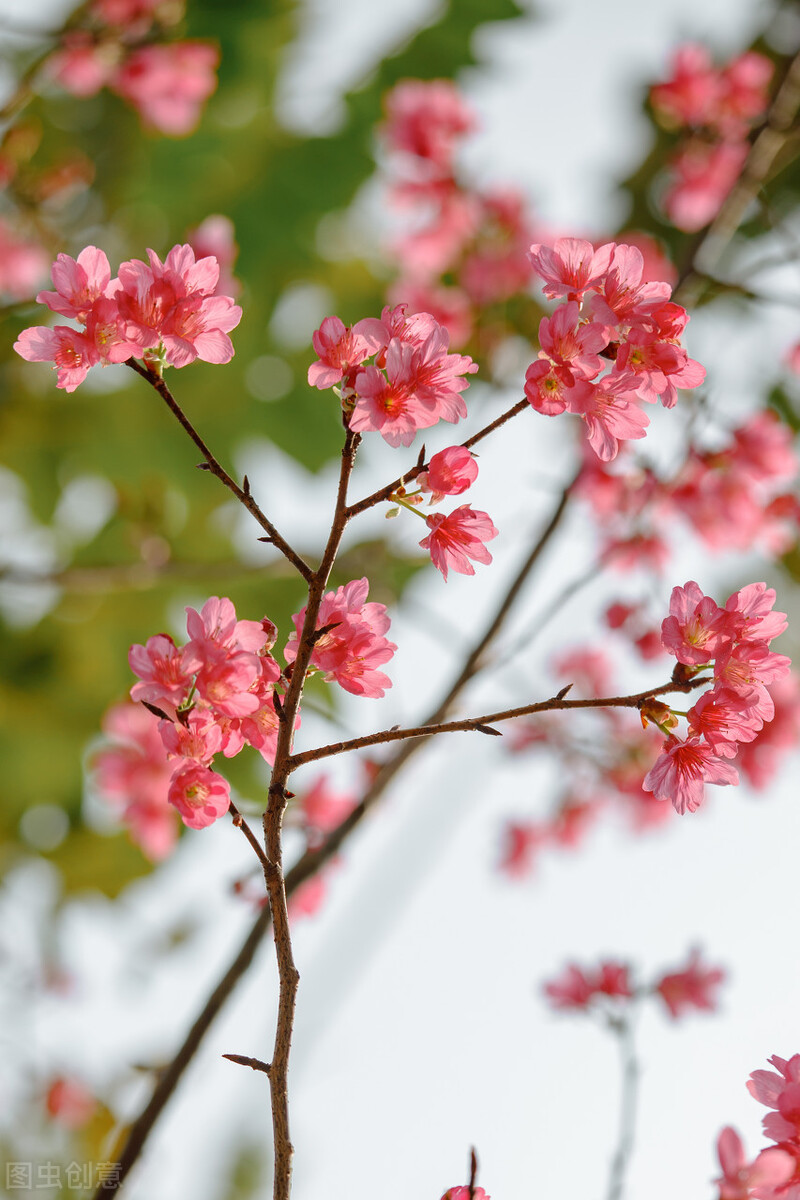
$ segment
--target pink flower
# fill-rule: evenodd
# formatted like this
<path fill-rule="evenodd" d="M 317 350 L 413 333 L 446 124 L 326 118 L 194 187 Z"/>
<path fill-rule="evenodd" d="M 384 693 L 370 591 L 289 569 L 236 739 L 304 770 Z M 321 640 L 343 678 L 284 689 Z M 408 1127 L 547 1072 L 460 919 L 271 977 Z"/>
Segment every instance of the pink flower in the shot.
<path fill-rule="evenodd" d="M 406 154 L 415 160 L 419 166 L 435 176 L 450 173 L 453 155 L 459 138 L 475 129 L 475 117 L 457 89 L 449 80 L 404 80 L 397 84 L 386 97 L 387 120 L 383 128 L 383 135 L 392 150 Z"/>
<path fill-rule="evenodd" d="M 385 606 L 374 602 L 366 603 L 369 585 L 366 577 L 323 595 L 316 623 L 316 630 L 327 630 L 315 642 L 310 662 L 312 666 L 322 671 L 326 680 L 336 682 L 350 693 L 373 698 L 381 697 L 392 684 L 387 676 L 375 668 L 390 660 L 397 648 L 383 636 L 390 626 Z M 295 632 L 283 650 L 288 662 L 294 662 L 306 614 L 305 607 L 293 617 Z"/>
<path fill-rule="evenodd" d="M 90 368 L 101 360 L 94 343 L 83 333 L 70 327 L 57 325 L 53 328 L 35 326 L 23 330 L 14 345 L 14 350 L 27 361 L 51 361 L 57 371 L 57 387 L 73 392 L 86 377 Z"/>
<path fill-rule="evenodd" d="M 441 1198 L 441 1200 L 470 1200 L 470 1190 L 469 1186 L 463 1185 L 448 1189 Z M 475 1187 L 472 1192 L 473 1200 L 492 1200 L 482 1187 Z"/>
<path fill-rule="evenodd" d="M 98 1102 L 86 1086 L 76 1079 L 58 1076 L 49 1085 L 45 1100 L 46 1110 L 50 1117 L 65 1128 L 71 1130 L 81 1129 L 88 1124 L 98 1107 Z"/>
<path fill-rule="evenodd" d="M 707 49 L 701 45 L 689 43 L 678 48 L 673 55 L 672 66 L 672 78 L 651 88 L 650 95 L 651 102 L 665 124 L 671 126 L 702 126 L 710 123 L 717 108 L 721 89 L 719 75 L 712 63 Z"/>
<path fill-rule="evenodd" d="M 580 415 L 586 423 L 588 431 L 588 441 L 598 458 L 605 463 L 617 456 L 621 441 L 643 438 L 650 419 L 636 404 L 636 379 L 631 373 L 617 375 L 607 375 L 594 385 L 585 397 L 575 389 L 569 393 L 567 404 L 569 411 Z"/>
<path fill-rule="evenodd" d="M 380 321 L 370 318 L 357 322 L 351 329 L 346 328 L 338 317 L 330 315 L 312 335 L 312 343 L 319 357 L 308 369 L 308 384 L 319 389 L 329 388 L 351 374 L 355 368 L 387 345 L 385 328 Z"/>
<path fill-rule="evenodd" d="M 595 250 L 590 242 L 572 238 L 564 238 L 556 241 L 552 247 L 536 243 L 530 247 L 529 256 L 533 268 L 545 281 L 544 294 L 550 299 L 561 297 L 579 301 L 583 298 L 585 292 L 596 288 L 606 275 L 615 245 L 611 242 Z"/>
<path fill-rule="evenodd" d="M 110 284 L 111 274 L 108 259 L 103 251 L 94 246 L 89 246 L 80 252 L 76 260 L 65 254 L 59 254 L 52 268 L 52 280 L 56 291 L 42 291 L 36 296 L 37 301 L 63 316 L 77 319 L 85 323 L 88 314 L 97 299 L 111 294 Z"/>
<path fill-rule="evenodd" d="M 145 645 L 135 644 L 130 648 L 128 659 L 132 671 L 141 680 L 131 688 L 131 696 L 134 701 L 143 701 L 160 708 L 174 719 L 175 710 L 186 704 L 192 684 L 192 678 L 199 662 L 192 654 L 178 648 L 171 637 L 161 634 L 150 638 Z"/>
<path fill-rule="evenodd" d="M 726 979 L 724 970 L 707 966 L 701 963 L 700 950 L 692 949 L 686 967 L 681 970 L 663 975 L 654 985 L 653 989 L 665 1003 L 671 1017 L 677 1018 L 683 1015 L 685 1011 L 694 1009 L 714 1011 L 716 1007 L 716 988 Z"/>
<path fill-rule="evenodd" d="M 764 724 L 762 718 L 754 712 L 747 698 L 727 687 L 720 687 L 704 693 L 688 712 L 689 728 L 692 735 L 704 738 L 715 754 L 733 758 L 738 752 L 738 742 L 752 742 Z"/>
<path fill-rule="evenodd" d="M 149 265 L 135 259 L 121 264 L 119 271 L 119 289 L 115 295 L 128 338 L 138 345 L 140 354 L 163 343 L 166 361 L 173 366 L 182 367 L 198 358 L 211 363 L 226 363 L 235 352 L 227 333 L 240 322 L 242 311 L 231 298 L 215 295 L 220 266 L 212 256 L 196 260 L 192 246 L 174 246 L 163 263 L 154 251 L 148 249 Z"/>
<path fill-rule="evenodd" d="M 357 802 L 353 796 L 336 793 L 331 788 L 327 776 L 321 776 L 309 790 L 299 799 L 298 814 L 303 826 L 317 834 L 330 832 L 337 828 L 341 823 L 353 810 Z"/>
<path fill-rule="evenodd" d="M 45 65 L 46 73 L 68 93 L 83 98 L 94 95 L 110 82 L 118 66 L 122 53 L 121 47 L 114 41 L 99 41 L 86 31 L 74 30 L 63 35 L 60 45 L 48 58 Z"/>
<path fill-rule="evenodd" d="M 202 106 L 217 87 L 216 72 L 219 61 L 219 49 L 208 43 L 186 41 L 144 46 L 131 52 L 112 79 L 111 86 L 140 113 L 142 119 L 160 132 L 173 136 L 186 136 L 194 130 L 199 122 Z"/>
<path fill-rule="evenodd" d="M 201 224 L 190 232 L 187 239 L 198 260 L 208 257 L 216 259 L 220 267 L 220 276 L 214 294 L 235 297 L 241 289 L 240 283 L 231 273 L 238 254 L 233 223 L 229 217 L 219 214 L 213 214 L 204 219 Z"/>
<path fill-rule="evenodd" d="M 410 445 L 418 429 L 430 427 L 443 419 L 454 423 L 466 415 L 466 406 L 460 394 L 470 384 L 461 376 L 477 371 L 477 366 L 469 357 L 447 353 L 448 332 L 434 323 L 432 330 L 421 344 L 394 337 L 389 341 L 385 356 L 385 376 L 377 366 L 369 365 L 355 377 L 356 402 L 349 420 L 350 428 L 358 432 L 378 431 L 391 446 Z"/>
<path fill-rule="evenodd" d="M 561 977 L 544 985 L 544 991 L 553 1006 L 559 1010 L 586 1009 L 597 995 L 620 999 L 630 999 L 633 995 L 633 989 L 629 977 L 629 968 L 624 964 L 608 961 L 600 964 L 599 968 L 593 972 L 585 971 L 574 964 L 568 964 Z"/>
<path fill-rule="evenodd" d="M 519 878 L 529 874 L 533 866 L 534 853 L 547 841 L 546 828 L 534 822 L 506 821 L 503 831 L 503 842 L 498 866 L 502 872 L 513 878 Z"/>
<path fill-rule="evenodd" d="M 120 811 L 120 819 L 129 829 L 132 840 L 151 861 L 159 861 L 167 856 L 173 848 L 177 837 L 175 816 L 166 799 L 173 770 L 159 732 L 158 719 L 142 706 L 127 703 L 113 706 L 104 716 L 103 729 L 109 743 L 95 754 L 91 761 L 93 784 L 99 794 Z"/>
<path fill-rule="evenodd" d="M 733 1127 L 725 1127 L 720 1133 L 717 1144 L 718 1155 L 723 1174 L 716 1182 L 720 1187 L 719 1200 L 749 1200 L 756 1188 L 775 1188 L 788 1181 L 795 1172 L 795 1158 L 775 1146 L 763 1151 L 749 1164 L 741 1140 Z"/>
<path fill-rule="evenodd" d="M 201 764 L 188 760 L 186 764 L 178 769 L 173 775 L 168 794 L 169 802 L 176 808 L 188 828 L 199 829 L 205 828 L 227 813 L 230 802 L 230 786 L 224 778 Z"/>
<path fill-rule="evenodd" d="M 735 142 L 722 142 L 713 146 L 695 139 L 686 145 L 672 163 L 675 178 L 664 198 L 664 209 L 670 221 L 678 228 L 686 232 L 695 232 L 709 224 L 717 214 L 741 172 L 750 149 L 747 141 Z"/>
<path fill-rule="evenodd" d="M 418 544 L 429 551 L 433 563 L 447 580 L 449 567 L 461 574 L 474 575 L 475 571 L 469 559 L 486 564 L 492 562 L 492 557 L 484 544 L 498 535 L 498 531 L 487 514 L 473 509 L 469 506 L 461 506 L 447 516 L 437 513 L 429 515 L 426 520 L 431 533 Z"/>
<path fill-rule="evenodd" d="M 696 737 L 691 737 L 684 743 L 671 735 L 665 742 L 661 754 L 643 780 L 642 787 L 660 800 L 670 799 L 678 813 L 693 812 L 702 804 L 705 783 L 726 785 L 738 783 L 738 773 L 732 765 L 715 756 L 710 746 L 704 744 Z"/>
<path fill-rule="evenodd" d="M 670 603 L 670 614 L 662 623 L 662 640 L 664 647 L 682 663 L 689 665 L 708 664 L 722 648 L 731 643 L 735 627 L 732 619 L 709 597 L 704 594 L 696 582 L 688 581 L 683 588 L 675 587 L 672 592 Z"/>
<path fill-rule="evenodd" d="M 37 242 L 21 236 L 8 222 L 0 217 L 0 293 L 13 301 L 28 300 L 46 276 L 49 257 L 43 247 Z M 0 178 L 4 163 L 0 155 Z"/>
<path fill-rule="evenodd" d="M 800 744 L 800 684 L 795 674 L 788 674 L 782 679 L 768 686 L 767 691 L 774 709 L 772 720 L 762 728 L 754 741 L 740 746 L 736 765 L 755 788 L 764 788 L 771 781 L 786 756 Z"/>
<path fill-rule="evenodd" d="M 462 446 L 452 446 L 433 455 L 428 465 L 428 470 L 416 478 L 422 490 L 430 490 L 433 494 L 431 499 L 434 503 L 446 495 L 459 495 L 468 489 L 478 476 L 478 465 L 472 453 Z"/>

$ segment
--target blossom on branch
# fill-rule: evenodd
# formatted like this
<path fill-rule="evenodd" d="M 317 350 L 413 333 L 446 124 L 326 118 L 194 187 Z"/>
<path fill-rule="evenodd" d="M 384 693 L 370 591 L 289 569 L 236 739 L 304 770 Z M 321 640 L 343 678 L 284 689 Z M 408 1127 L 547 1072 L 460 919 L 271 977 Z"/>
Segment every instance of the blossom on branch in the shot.
<path fill-rule="evenodd" d="M 487 513 L 474 510 L 469 506 L 461 506 L 447 516 L 435 512 L 426 518 L 431 533 L 418 544 L 429 551 L 433 563 L 447 580 L 448 568 L 465 575 L 474 575 L 475 571 L 471 560 L 486 564 L 493 561 L 485 543 L 497 536 L 498 531 Z"/>
<path fill-rule="evenodd" d="M 324 594 L 320 604 L 316 624 L 319 635 L 315 639 L 310 664 L 321 671 L 328 682 L 336 682 L 351 694 L 374 698 L 382 697 L 392 681 L 377 668 L 392 659 L 397 646 L 384 637 L 390 626 L 385 605 L 367 601 L 369 585 L 366 577 Z M 293 616 L 295 632 L 286 644 L 284 655 L 289 664 L 295 661 L 306 616 L 306 607 Z"/>
<path fill-rule="evenodd" d="M 234 352 L 228 333 L 241 321 L 241 308 L 229 297 L 216 295 L 219 265 L 213 255 L 197 260 L 191 245 L 174 246 L 163 263 L 153 250 L 148 250 L 149 264 L 134 259 L 120 265 L 118 278 L 111 278 L 108 260 L 102 251 L 90 245 L 75 259 L 60 253 L 51 271 L 55 290 L 39 292 L 37 299 L 53 311 L 77 320 L 83 329 L 60 325 L 31 327 L 22 331 L 13 349 L 27 361 L 52 361 L 58 373 L 57 386 L 71 392 L 81 383 L 92 366 L 123 362 L 131 357 L 182 367 L 198 358 L 211 363 L 228 363 Z"/>
<path fill-rule="evenodd" d="M 664 407 L 675 406 L 678 387 L 693 388 L 702 383 L 706 371 L 679 345 L 688 317 L 684 309 L 670 301 L 671 287 L 667 282 L 644 282 L 644 257 L 636 246 L 609 243 L 596 250 L 589 241 L 564 237 L 551 246 L 532 244 L 528 255 L 535 271 L 545 280 L 544 293 L 550 298 L 565 297 L 551 318 L 544 318 L 539 325 L 540 355 L 526 372 L 525 395 L 533 408 L 546 416 L 568 411 L 582 417 L 588 426 L 589 444 L 601 461 L 608 462 L 616 456 L 621 442 L 642 437 L 649 422 L 639 403 L 661 401 Z"/>

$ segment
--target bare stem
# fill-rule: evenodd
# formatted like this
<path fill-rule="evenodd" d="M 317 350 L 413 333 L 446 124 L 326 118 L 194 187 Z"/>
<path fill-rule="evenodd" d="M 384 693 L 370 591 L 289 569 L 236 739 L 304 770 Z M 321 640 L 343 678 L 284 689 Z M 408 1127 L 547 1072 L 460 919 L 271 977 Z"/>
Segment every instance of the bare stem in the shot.
<path fill-rule="evenodd" d="M 313 573 L 310 567 L 292 548 L 262 511 L 249 491 L 249 486 L 240 487 L 230 475 L 225 471 L 181 408 L 162 377 L 147 365 L 130 358 L 125 364 L 145 379 L 159 394 L 204 458 L 204 467 L 224 484 L 255 519 L 268 536 L 267 540 L 272 544 L 290 561 L 306 582 L 310 581 Z"/>
<path fill-rule="evenodd" d="M 274 1048 L 269 1074 L 275 1154 L 273 1200 L 290 1200 L 293 1150 L 290 1136 L 288 1101 L 288 1069 L 299 975 L 293 955 L 282 861 L 281 829 L 288 798 L 286 784 L 294 768 L 291 746 L 296 717 L 309 664 L 316 640 L 317 620 L 322 599 L 348 519 L 347 490 L 361 436 L 347 429 L 342 455 L 336 501 L 331 528 L 319 568 L 310 577 L 306 612 L 289 683 L 279 714 L 280 724 L 267 808 L 263 818 L 266 856 L 264 873 L 272 916 L 279 980 L 278 1012 Z"/>
<path fill-rule="evenodd" d="M 428 467 L 421 457 L 415 465 L 404 475 L 358 502 L 348 507 L 347 512 L 348 520 L 379 503 L 386 501 L 401 487 L 417 478 Z M 469 449 L 529 406 L 527 400 L 523 399 L 517 403 L 460 445 Z"/>
<path fill-rule="evenodd" d="M 578 700 L 569 700 L 558 695 L 549 699 L 476 717 L 403 729 L 391 729 L 323 746 L 292 756 L 292 769 L 310 762 L 374 745 L 414 738 L 427 737 L 445 733 L 474 731 L 493 734 L 499 733 L 491 726 L 519 717 L 550 711 L 573 709 L 621 707 L 636 708 L 649 698 L 677 691 L 685 693 L 707 681 L 707 677 L 686 683 L 673 681 L 632 695 Z"/>
<path fill-rule="evenodd" d="M 232 818 L 234 826 L 242 830 L 247 840 L 253 849 L 263 869 L 266 869 L 268 865 L 264 850 L 248 824 L 245 820 L 233 801 L 230 801 L 228 811 Z"/>
<path fill-rule="evenodd" d="M 634 1147 L 639 1067 L 635 1049 L 632 1020 L 628 1017 L 615 1019 L 609 1023 L 618 1040 L 622 1069 L 622 1088 L 619 1137 L 615 1154 L 610 1169 L 607 1200 L 622 1200 L 626 1170 Z"/>

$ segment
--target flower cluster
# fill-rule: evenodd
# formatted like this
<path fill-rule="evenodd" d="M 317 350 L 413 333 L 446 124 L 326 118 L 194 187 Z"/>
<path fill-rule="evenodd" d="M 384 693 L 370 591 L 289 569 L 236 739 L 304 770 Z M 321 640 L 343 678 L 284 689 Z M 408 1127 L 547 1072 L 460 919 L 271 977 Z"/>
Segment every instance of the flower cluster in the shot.
<path fill-rule="evenodd" d="M 550 416 L 568 411 L 580 415 L 587 425 L 589 445 L 605 463 L 617 455 L 620 442 L 643 437 L 649 420 L 639 403 L 659 400 L 668 408 L 676 404 L 678 388 L 695 388 L 704 381 L 705 371 L 679 344 L 689 318 L 684 308 L 670 302 L 671 286 L 664 282 L 643 282 L 643 255 L 637 247 L 609 243 L 596 250 L 589 242 L 569 238 L 557 240 L 552 247 L 535 243 L 529 250 L 533 269 L 545 280 L 544 293 L 548 298 L 563 300 L 551 317 L 542 319 L 539 329 L 540 355 L 526 372 L 525 394 L 534 410 Z"/>
<path fill-rule="evenodd" d="M 798 1200 L 800 1189 L 792 1186 L 792 1178 L 795 1174 L 795 1160 L 789 1152 L 776 1146 L 761 1151 L 752 1162 L 748 1162 L 742 1141 L 734 1129 L 728 1126 L 721 1131 L 717 1143 L 717 1151 L 722 1173 L 715 1181 L 719 1188 L 718 1200 L 748 1200 L 752 1197 L 762 1200 Z"/>
<path fill-rule="evenodd" d="M 449 514 L 431 513 L 425 519 L 431 532 L 418 544 L 429 551 L 433 564 L 440 570 L 446 581 L 450 569 L 462 574 L 473 575 L 475 571 L 471 560 L 487 564 L 493 560 L 485 544 L 497 535 L 497 530 L 487 513 L 462 505 Z M 478 476 L 478 465 L 472 453 L 465 446 L 451 446 L 432 456 L 425 470 L 417 476 L 419 491 L 409 492 L 402 486 L 390 499 L 407 508 L 423 502 L 427 493 L 429 503 L 435 505 L 447 496 L 462 495 Z"/>
<path fill-rule="evenodd" d="M 174 847 L 177 837 L 175 810 L 168 804 L 168 795 L 174 767 L 159 732 L 159 718 L 142 705 L 125 703 L 115 705 L 105 714 L 102 727 L 107 743 L 93 755 L 91 762 L 94 788 L 116 811 L 121 822 L 128 828 L 132 841 L 141 848 L 147 859 L 157 862 L 167 857 Z"/>
<path fill-rule="evenodd" d="M 786 628 L 786 614 L 774 612 L 775 592 L 763 583 L 753 583 L 731 595 L 722 609 L 691 580 L 684 587 L 673 588 L 669 616 L 662 622 L 662 641 L 665 648 L 678 659 L 680 676 L 687 681 L 707 668 L 712 670 L 713 687 L 700 696 L 688 713 L 688 737 L 683 741 L 672 733 L 678 718 L 664 705 L 656 705 L 658 711 L 642 706 L 643 720 L 649 718 L 668 735 L 660 755 L 642 784 L 660 800 L 670 799 L 678 813 L 697 810 L 703 799 L 705 783 L 737 784 L 739 775 L 730 760 L 736 757 L 740 743 L 750 743 L 774 714 L 774 704 L 766 686 L 787 676 L 791 660 L 769 649 L 769 643 Z"/>
<path fill-rule="evenodd" d="M 180 19 L 183 8 L 182 0 L 96 0 L 86 7 L 83 26 L 71 28 L 64 34 L 58 47 L 47 59 L 44 69 L 50 78 L 71 94 L 81 97 L 93 96 L 105 86 L 115 92 L 135 108 L 144 122 L 160 132 L 173 136 L 183 136 L 192 132 L 198 124 L 202 106 L 215 89 L 219 54 L 217 47 L 209 43 L 193 41 L 164 42 L 155 40 Z"/>
<path fill-rule="evenodd" d="M 322 390 L 337 385 L 350 428 L 357 432 L 378 431 L 391 446 L 410 445 L 417 431 L 435 425 L 440 419 L 454 423 L 466 416 L 467 409 L 461 394 L 470 384 L 463 376 L 477 371 L 477 365 L 467 356 L 448 353 L 449 333 L 428 313 L 407 314 L 405 304 L 383 310 L 381 319 L 367 318 L 347 329 L 337 316 L 327 317 L 312 338 L 319 359 L 308 370 L 308 383 Z"/>
<path fill-rule="evenodd" d="M 509 188 L 484 192 L 459 180 L 456 159 L 460 141 L 477 127 L 475 115 L 450 80 L 406 80 L 399 82 L 386 98 L 387 119 L 383 127 L 383 139 L 390 155 L 389 199 L 393 206 L 410 215 L 411 230 L 398 237 L 390 249 L 403 273 L 390 292 L 393 298 L 432 313 L 447 327 L 454 345 L 464 345 L 487 306 L 494 305 L 525 289 L 531 276 L 526 251 L 535 234 L 521 194 Z"/>
<path fill-rule="evenodd" d="M 683 231 L 692 232 L 701 229 L 713 219 L 742 170 L 749 151 L 747 138 L 750 128 L 765 115 L 769 101 L 769 87 L 775 67 L 769 59 L 755 52 L 747 52 L 720 68 L 714 66 L 705 47 L 688 43 L 674 53 L 671 79 L 652 87 L 650 94 L 652 106 L 661 123 L 671 129 L 688 129 L 692 132 L 680 145 L 672 163 L 672 179 L 663 199 L 664 208 L 671 222 Z"/>
<path fill-rule="evenodd" d="M 692 1010 L 714 1011 L 716 1004 L 716 989 L 724 981 L 725 973 L 720 969 L 703 964 L 698 950 L 692 950 L 685 968 L 663 974 L 647 985 L 636 986 L 632 980 L 628 965 L 615 961 L 604 961 L 596 969 L 588 970 L 569 963 L 560 977 L 545 984 L 543 990 L 553 1008 L 562 1011 L 588 1010 L 598 999 L 602 1005 L 609 1001 L 626 1002 L 642 996 L 658 996 L 664 1003 L 670 1016 L 675 1019 Z"/>
<path fill-rule="evenodd" d="M 94 246 L 87 247 L 75 259 L 60 253 L 51 271 L 55 291 L 41 291 L 36 299 L 57 314 L 76 320 L 81 328 L 65 325 L 30 327 L 22 331 L 13 348 L 27 361 L 51 361 L 58 373 L 58 387 L 74 392 L 93 365 L 125 362 L 129 357 L 141 357 L 150 362 L 182 367 L 198 358 L 211 363 L 228 363 L 234 352 L 228 333 L 241 321 L 241 308 L 229 297 L 216 294 L 220 266 L 213 256 L 197 259 L 190 244 L 174 246 L 163 263 L 154 251 L 148 250 L 148 264 L 136 259 L 121 263 L 118 276 L 112 279 L 107 255 Z"/>
<path fill-rule="evenodd" d="M 774 1071 L 757 1070 L 752 1073 L 747 1084 L 748 1090 L 755 1099 L 771 1110 L 763 1119 L 763 1131 L 783 1155 L 781 1177 L 777 1179 L 778 1171 L 776 1166 L 771 1179 L 759 1182 L 758 1190 L 752 1193 L 759 1200 L 800 1200 L 800 1055 L 794 1055 L 787 1061 L 775 1054 L 769 1061 Z M 772 1149 L 773 1161 L 778 1151 Z"/>
<path fill-rule="evenodd" d="M 612 470 L 588 453 L 577 486 L 577 493 L 586 500 L 602 534 L 601 557 L 621 570 L 641 564 L 661 571 L 670 557 L 666 535 L 673 523 L 682 518 L 707 547 L 715 551 L 726 549 L 746 549 L 761 541 L 770 554 L 785 553 L 796 541 L 800 509 L 796 495 L 789 487 L 799 468 L 791 430 L 772 412 L 760 412 L 733 430 L 726 441 L 710 450 L 690 448 L 682 465 L 671 477 L 661 478 L 651 468 L 635 466 L 619 458 L 620 469 Z"/>
<path fill-rule="evenodd" d="M 377 668 L 390 660 L 398 647 L 383 636 L 391 625 L 384 604 L 367 601 L 369 585 L 366 577 L 325 594 L 320 605 L 315 628 L 317 632 L 310 661 L 311 666 L 321 671 L 326 681 L 335 682 L 351 694 L 372 698 L 381 698 L 392 683 L 387 676 Z M 285 659 L 292 664 L 295 660 L 306 616 L 305 606 L 294 618 L 295 630 L 284 650 Z"/>
<path fill-rule="evenodd" d="M 760 1152 L 752 1162 L 748 1162 L 741 1139 L 733 1128 L 727 1127 L 720 1132 L 717 1147 L 722 1174 L 716 1181 L 719 1188 L 718 1200 L 793 1200 L 800 1200 L 800 1054 L 786 1060 L 776 1055 L 768 1060 L 774 1070 L 755 1070 L 747 1083 L 748 1090 L 755 1099 L 771 1110 L 763 1120 L 764 1133 L 773 1144 Z"/>
<path fill-rule="evenodd" d="M 274 701 L 275 685 L 281 678 L 281 670 L 269 651 L 274 641 L 275 627 L 266 618 L 261 622 L 238 620 L 231 600 L 211 597 L 199 612 L 187 607 L 188 642 L 179 648 L 169 635 L 160 634 L 130 648 L 129 663 L 139 680 L 131 689 L 132 700 L 142 702 L 162 717 L 159 727 L 162 742 L 174 765 L 167 798 L 190 828 L 203 828 L 228 811 L 230 792 L 228 783 L 210 767 L 217 752 L 231 758 L 249 742 L 270 764 L 274 759 L 279 721 Z"/>

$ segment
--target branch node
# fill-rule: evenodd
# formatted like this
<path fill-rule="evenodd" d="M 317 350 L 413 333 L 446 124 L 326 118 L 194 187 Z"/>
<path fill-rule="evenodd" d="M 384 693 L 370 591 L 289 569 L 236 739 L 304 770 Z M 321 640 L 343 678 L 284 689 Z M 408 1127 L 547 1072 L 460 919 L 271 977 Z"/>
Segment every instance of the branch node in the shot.
<path fill-rule="evenodd" d="M 573 684 L 571 683 L 561 689 L 556 695 L 555 700 L 563 700 L 566 696 L 573 686 Z"/>
<path fill-rule="evenodd" d="M 245 496 L 249 497 L 251 493 L 249 480 L 246 474 L 243 477 L 242 487 L 243 493 Z"/>
<path fill-rule="evenodd" d="M 502 737 L 502 732 L 490 726 L 482 724 L 477 724 L 472 728 L 482 733 L 495 736 Z"/>
<path fill-rule="evenodd" d="M 211 464 L 205 461 L 200 463 L 196 464 L 196 469 L 201 470 L 208 471 L 212 470 Z"/>

